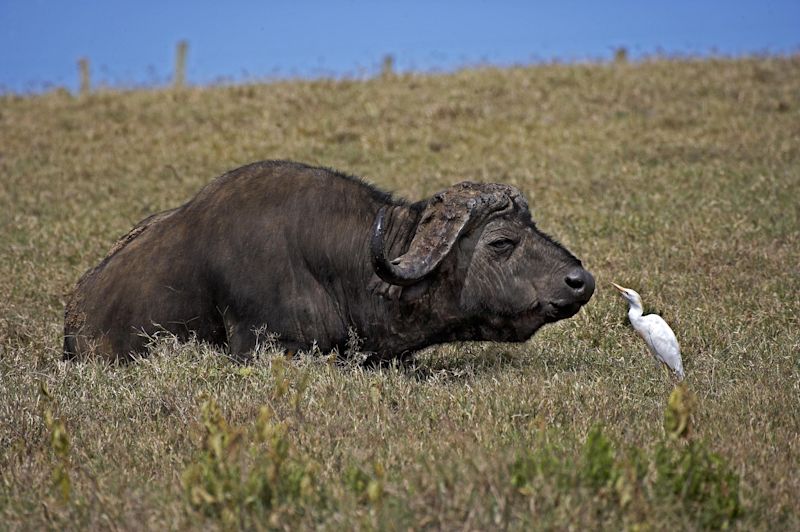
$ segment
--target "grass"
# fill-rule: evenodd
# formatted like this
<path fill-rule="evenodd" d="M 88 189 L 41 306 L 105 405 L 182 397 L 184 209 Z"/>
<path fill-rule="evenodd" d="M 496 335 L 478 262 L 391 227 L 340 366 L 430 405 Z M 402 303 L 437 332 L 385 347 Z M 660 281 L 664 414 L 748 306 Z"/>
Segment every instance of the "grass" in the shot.
<path fill-rule="evenodd" d="M 800 529 L 800 220 L 800 60 L 799 56 L 466 70 L 450 75 L 402 75 L 363 81 L 310 81 L 174 90 L 102 91 L 77 98 L 60 90 L 40 96 L 0 96 L 0 529 L 367 528 L 739 528 Z M 177 205 L 222 171 L 265 158 L 285 158 L 340 168 L 415 200 L 463 179 L 508 182 L 524 191 L 540 226 L 563 241 L 597 277 L 598 292 L 577 317 L 544 329 L 526 344 L 452 344 L 420 352 L 415 366 L 371 371 L 340 365 L 316 352 L 291 362 L 267 345 L 251 367 L 236 366 L 205 346 L 157 340 L 150 358 L 128 366 L 60 362 L 63 301 L 82 272 L 99 261 L 116 238 L 149 213 Z M 694 397 L 689 433 L 670 437 L 669 384 L 625 321 L 625 304 L 607 283 L 612 280 L 634 288 L 672 324 L 683 346 L 688 392 Z"/>

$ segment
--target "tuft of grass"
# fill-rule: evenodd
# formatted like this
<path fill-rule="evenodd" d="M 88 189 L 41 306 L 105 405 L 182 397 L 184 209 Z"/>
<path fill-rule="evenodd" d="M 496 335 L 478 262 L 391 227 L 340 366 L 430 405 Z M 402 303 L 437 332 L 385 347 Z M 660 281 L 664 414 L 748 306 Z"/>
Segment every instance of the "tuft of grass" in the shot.
<path fill-rule="evenodd" d="M 800 332 L 800 222 L 796 203 L 800 193 L 800 57 L 674 60 L 467 70 L 447 75 L 397 74 L 364 81 L 327 80 L 131 91 L 94 90 L 77 98 L 62 90 L 35 96 L 0 95 L 0 521 L 5 529 L 130 529 L 245 528 L 414 529 L 674 528 L 800 529 Z M 545 328 L 527 344 L 453 344 L 427 349 L 409 365 L 367 370 L 315 352 L 288 359 L 265 330 L 254 364 L 241 368 L 207 345 L 154 337 L 150 357 L 128 366 L 60 361 L 63 300 L 83 272 L 102 258 L 113 241 L 146 215 L 180 204 L 216 175 L 245 162 L 282 157 L 346 170 L 415 201 L 464 179 L 512 183 L 526 194 L 538 224 L 577 254 L 599 282 L 594 299 L 574 318 Z M 611 280 L 638 289 L 646 306 L 665 315 L 682 343 L 687 378 L 677 393 L 625 322 L 625 305 L 608 285 Z M 358 359 L 358 338 L 347 349 Z"/>

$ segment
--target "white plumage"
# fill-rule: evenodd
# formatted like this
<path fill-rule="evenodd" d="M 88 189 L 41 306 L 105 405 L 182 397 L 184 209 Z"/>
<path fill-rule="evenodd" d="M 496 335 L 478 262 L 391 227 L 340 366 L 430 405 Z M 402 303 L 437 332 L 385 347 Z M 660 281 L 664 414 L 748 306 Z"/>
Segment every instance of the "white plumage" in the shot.
<path fill-rule="evenodd" d="M 629 303 L 628 317 L 633 327 L 643 338 L 653 356 L 659 361 L 672 370 L 679 380 L 683 380 L 685 376 L 681 356 L 679 343 L 674 333 L 668 324 L 659 316 L 655 314 L 643 315 L 641 297 L 636 291 L 611 283 Z"/>

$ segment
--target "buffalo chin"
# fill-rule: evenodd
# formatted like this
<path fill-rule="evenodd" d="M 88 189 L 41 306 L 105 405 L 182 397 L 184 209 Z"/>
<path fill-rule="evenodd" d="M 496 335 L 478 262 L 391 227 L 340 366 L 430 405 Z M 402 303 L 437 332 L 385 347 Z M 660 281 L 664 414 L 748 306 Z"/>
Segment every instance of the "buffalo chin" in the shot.
<path fill-rule="evenodd" d="M 505 316 L 499 316 L 491 318 L 480 327 L 480 340 L 508 342 L 524 342 L 534 335 L 539 329 L 549 321 L 546 316 L 538 309 L 534 311 L 528 311 L 522 314 L 513 317 Z"/>
<path fill-rule="evenodd" d="M 548 318 L 548 322 L 554 322 L 569 318 L 577 314 L 584 304 L 580 302 L 571 302 L 567 303 L 555 302 L 550 302 L 545 305 L 544 311 Z"/>
<path fill-rule="evenodd" d="M 493 316 L 485 324 L 480 327 L 481 339 L 491 341 L 514 342 L 524 342 L 531 338 L 542 326 L 569 318 L 577 314 L 583 305 L 577 302 L 567 304 L 551 303 L 543 305 L 538 305 L 534 308 L 523 313 L 512 316 Z"/>

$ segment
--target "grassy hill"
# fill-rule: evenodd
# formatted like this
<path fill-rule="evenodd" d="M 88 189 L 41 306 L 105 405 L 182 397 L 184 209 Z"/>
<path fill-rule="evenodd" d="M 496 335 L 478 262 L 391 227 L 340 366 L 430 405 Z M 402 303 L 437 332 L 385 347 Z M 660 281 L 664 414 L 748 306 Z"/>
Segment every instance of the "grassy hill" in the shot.
<path fill-rule="evenodd" d="M 76 98 L 66 92 L 0 98 L 0 528 L 231 528 L 496 528 L 673 527 L 800 528 L 800 224 L 800 57 L 680 61 L 468 70 L 449 75 L 403 75 L 364 81 L 320 81 L 173 90 L 109 91 Z M 254 366 L 240 368 L 205 346 L 157 342 L 149 360 L 125 367 L 60 362 L 63 303 L 78 277 L 101 259 L 115 239 L 148 214 L 180 204 L 220 172 L 268 157 L 293 159 L 351 172 L 414 200 L 464 179 L 512 183 L 526 194 L 538 224 L 577 254 L 598 280 L 598 292 L 576 318 L 546 328 L 524 345 L 486 344 L 446 345 L 420 353 L 416 366 L 375 371 L 339 365 L 317 352 L 289 362 L 267 342 Z M 672 324 L 683 346 L 692 422 L 688 435 L 673 437 L 663 423 L 672 386 L 625 321 L 626 305 L 607 283 L 612 280 L 635 289 Z"/>

